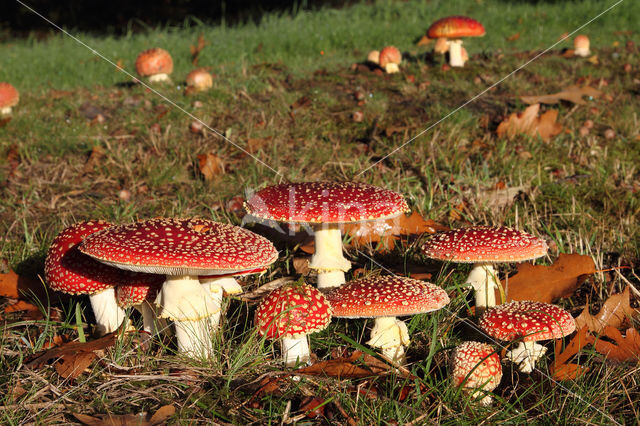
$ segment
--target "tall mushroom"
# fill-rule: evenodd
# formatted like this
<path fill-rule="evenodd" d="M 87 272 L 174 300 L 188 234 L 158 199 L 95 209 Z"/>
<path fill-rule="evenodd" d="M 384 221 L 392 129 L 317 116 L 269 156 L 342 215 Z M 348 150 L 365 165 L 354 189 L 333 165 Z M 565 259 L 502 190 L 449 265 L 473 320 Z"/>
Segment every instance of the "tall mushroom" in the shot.
<path fill-rule="evenodd" d="M 405 348 L 410 342 L 407 326 L 404 322 L 395 317 L 402 316 L 408 316 L 430 312 L 440 309 L 449 303 L 449 297 L 443 289 L 433 284 L 405 277 L 395 276 L 372 276 L 365 278 L 351 281 L 342 286 L 329 291 L 326 296 L 333 309 L 333 316 L 337 318 L 375 318 L 368 345 L 381 349 L 384 356 L 396 364 L 405 364 Z"/>
<path fill-rule="evenodd" d="M 476 315 L 480 316 L 488 307 L 495 306 L 495 290 L 503 291 L 493 265 L 499 263 L 520 262 L 537 258 L 545 255 L 548 249 L 545 241 L 530 234 L 506 227 L 475 226 L 453 230 L 436 234 L 427 240 L 421 248 L 424 255 L 433 259 L 461 263 L 474 263 L 473 268 L 466 280 L 465 284 L 473 288 L 475 292 L 475 303 Z"/>
<path fill-rule="evenodd" d="M 462 44 L 461 37 L 479 37 L 485 35 L 485 29 L 481 23 L 471 18 L 460 16 L 449 16 L 438 20 L 429 27 L 426 35 L 430 38 L 445 38 L 449 39 L 449 54 L 451 67 L 463 67 L 464 63 L 461 52 Z"/>
<path fill-rule="evenodd" d="M 45 262 L 45 279 L 51 289 L 73 295 L 88 295 L 96 321 L 95 333 L 100 336 L 114 331 L 119 327 L 125 317 L 124 311 L 116 304 L 114 287 L 123 282 L 123 274 L 120 270 L 101 263 L 82 253 L 78 250 L 79 244 L 88 236 L 112 226 L 109 222 L 102 221 L 85 221 L 69 226 L 57 235 L 49 248 Z"/>
<path fill-rule="evenodd" d="M 134 271 L 164 274 L 166 279 L 156 299 L 159 317 L 173 319 L 179 351 L 194 356 L 211 356 L 213 352 L 211 336 L 210 316 L 219 312 L 221 308 L 219 299 L 213 298 L 210 291 L 198 281 L 198 275 L 219 275 L 239 272 L 253 268 L 264 268 L 277 258 L 277 252 L 271 241 L 240 227 L 196 218 L 186 219 L 158 218 L 107 228 L 84 240 L 80 248 L 82 252 L 104 263 L 119 268 Z"/>
<path fill-rule="evenodd" d="M 140 53 L 137 58 L 135 65 L 137 73 L 142 77 L 148 77 L 149 83 L 164 82 L 170 82 L 169 75 L 173 70 L 173 62 L 169 53 L 165 50 L 161 48 L 151 48 Z"/>
<path fill-rule="evenodd" d="M 5 82 L 0 82 L 0 116 L 10 115 L 13 107 L 18 104 L 19 100 L 19 94 L 16 88 L 9 83 Z"/>
<path fill-rule="evenodd" d="M 495 389 L 500 383 L 502 376 L 502 368 L 500 358 L 495 349 L 491 346 L 487 344 L 473 341 L 468 341 L 463 343 L 456 347 L 451 358 L 451 374 L 453 385 L 457 387 L 461 387 L 464 391 L 470 392 L 472 398 L 477 398 L 481 397 L 480 404 L 487 406 L 491 404 L 492 400 L 492 396 L 488 393 Z"/>
<path fill-rule="evenodd" d="M 535 368 L 535 364 L 545 353 L 547 348 L 535 342 L 552 339 L 558 339 L 573 333 L 576 327 L 574 319 L 567 311 L 556 305 L 532 301 L 514 301 L 496 306 L 487 310 L 479 321 L 479 326 L 491 337 L 505 341 L 519 341 L 518 346 L 507 353 L 507 358 L 519 365 L 520 372 L 529 373 Z"/>
<path fill-rule="evenodd" d="M 310 353 L 307 338 L 308 334 L 323 330 L 331 322 L 332 310 L 324 295 L 316 289 L 306 284 L 293 284 L 274 290 L 262 300 L 256 311 L 256 325 L 260 334 L 265 336 L 269 339 L 281 339 L 282 356 L 286 367 L 292 367 L 299 363 L 308 363 L 310 359 Z"/>
<path fill-rule="evenodd" d="M 307 223 L 313 225 L 315 244 L 315 252 L 310 262 L 310 267 L 318 271 L 318 288 L 322 289 L 340 286 L 345 282 L 345 273 L 352 266 L 343 254 L 342 239 L 340 227 L 341 224 L 393 218 L 407 211 L 408 207 L 402 195 L 389 190 L 362 183 L 350 182 L 304 182 L 275 185 L 267 187 L 257 192 L 246 201 L 245 208 L 249 214 L 260 219 L 296 223 Z"/>

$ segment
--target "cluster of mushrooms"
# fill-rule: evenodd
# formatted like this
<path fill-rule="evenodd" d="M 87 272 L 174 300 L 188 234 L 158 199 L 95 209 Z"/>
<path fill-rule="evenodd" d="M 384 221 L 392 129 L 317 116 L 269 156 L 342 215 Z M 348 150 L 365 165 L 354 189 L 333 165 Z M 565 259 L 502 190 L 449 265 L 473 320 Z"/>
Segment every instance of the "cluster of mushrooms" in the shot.
<path fill-rule="evenodd" d="M 142 313 L 144 330 L 151 336 L 167 333 L 175 334 L 178 353 L 198 358 L 215 356 L 214 335 L 219 326 L 224 296 L 242 293 L 242 288 L 234 277 L 265 272 L 278 258 L 278 251 L 268 239 L 244 228 L 203 219 L 156 218 L 120 225 L 99 221 L 81 222 L 66 228 L 53 240 L 45 262 L 46 281 L 52 289 L 68 293 L 89 295 L 99 334 L 112 332 L 128 322 L 125 309 L 133 307 Z M 367 345 L 380 349 L 383 357 L 399 366 L 406 362 L 405 349 L 410 342 L 408 327 L 399 317 L 428 313 L 445 307 L 450 301 L 449 294 L 437 285 L 407 277 L 375 274 L 347 282 L 344 275 L 352 266 L 343 253 L 341 224 L 394 218 L 407 212 L 409 208 L 401 193 L 363 183 L 347 182 L 302 182 L 269 186 L 253 194 L 244 204 L 248 214 L 275 227 L 280 222 L 311 227 L 314 236 L 315 251 L 309 263 L 317 273 L 317 288 L 302 282 L 281 286 L 263 298 L 255 312 L 255 325 L 259 334 L 280 342 L 283 362 L 288 368 L 311 361 L 307 335 L 324 329 L 333 318 L 373 318 L 374 322 Z M 503 262 L 520 262 L 546 255 L 547 247 L 543 240 L 512 228 L 477 226 L 438 233 L 428 238 L 421 249 L 425 257 L 446 262 L 473 263 L 473 268 L 464 285 L 474 288 L 478 325 L 490 338 L 519 344 L 506 355 L 525 372 L 530 372 L 547 349 L 535 341 L 561 338 L 573 332 L 576 324 L 570 314 L 557 306 L 536 302 L 511 302 L 496 305 L 495 289 L 502 289 L 493 265 Z M 465 342 L 452 351 L 452 381 L 486 404 L 492 400 L 488 393 L 499 384 L 502 372 L 498 351 L 487 343 Z"/>

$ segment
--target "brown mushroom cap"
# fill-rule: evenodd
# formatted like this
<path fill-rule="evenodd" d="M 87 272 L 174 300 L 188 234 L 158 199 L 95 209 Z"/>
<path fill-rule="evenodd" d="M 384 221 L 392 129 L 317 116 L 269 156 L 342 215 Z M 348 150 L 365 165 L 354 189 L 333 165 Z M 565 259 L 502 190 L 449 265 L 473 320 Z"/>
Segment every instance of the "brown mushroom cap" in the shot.
<path fill-rule="evenodd" d="M 481 23 L 471 18 L 463 16 L 450 16 L 439 19 L 430 26 L 427 32 L 427 37 L 432 38 L 447 37 L 445 38 L 455 39 L 463 37 L 476 37 L 485 35 L 485 29 Z"/>
<path fill-rule="evenodd" d="M 0 82 L 0 108 L 9 108 L 14 106 L 18 104 L 19 98 L 19 94 L 16 88 L 10 84 L 6 82 Z"/>
<path fill-rule="evenodd" d="M 525 342 L 532 342 L 551 339 L 559 339 L 574 332 L 576 327 L 574 319 L 567 311 L 556 305 L 533 301 L 513 301 L 504 304 L 498 305 L 487 310 L 478 322 L 480 326 L 488 335 L 501 340 L 509 341 L 520 339 Z"/>
<path fill-rule="evenodd" d="M 452 373 L 452 378 L 454 386 L 462 386 L 466 389 L 482 388 L 486 391 L 490 391 L 496 388 L 499 384 L 502 377 L 502 370 L 500 357 L 493 347 L 487 344 L 473 341 L 469 341 L 461 344 L 455 348 L 451 361 Z"/>
<path fill-rule="evenodd" d="M 173 70 L 173 62 L 171 56 L 167 51 L 161 48 L 151 48 L 139 54 L 135 64 L 137 73 L 141 76 L 144 77 L 160 74 L 171 74 Z"/>
<path fill-rule="evenodd" d="M 264 188 L 253 195 L 245 204 L 246 211 L 253 216 L 263 219 L 287 222 L 310 223 L 346 223 L 389 218 L 394 217 L 408 210 L 408 206 L 402 195 L 386 189 L 363 183 L 349 182 L 305 182 L 276 185 Z"/>
<path fill-rule="evenodd" d="M 298 338 L 311 333 L 323 330 L 331 322 L 332 310 L 324 295 L 315 288 L 305 284 L 301 285 L 296 284 L 282 287 L 273 291 L 262 300 L 256 311 L 256 324 L 261 335 L 265 335 L 269 339 L 284 338 Z"/>
<path fill-rule="evenodd" d="M 436 234 L 427 240 L 422 247 L 422 251 L 427 257 L 438 260 L 465 263 L 485 263 L 518 262 L 537 258 L 545 255 L 548 249 L 545 241 L 530 234 L 506 227 L 475 226 L 475 227 L 462 228 Z"/>
<path fill-rule="evenodd" d="M 118 226 L 114 226 L 92 235 L 83 241 L 80 248 L 82 252 L 100 261 L 119 268 L 142 272 L 172 275 L 200 275 L 219 274 L 266 267 L 275 261 L 278 255 L 277 251 L 271 242 L 265 238 L 245 229 L 235 226 L 197 218 L 188 219 L 158 218 Z"/>
<path fill-rule="evenodd" d="M 54 290 L 70 294 L 94 294 L 115 286 L 121 283 L 122 271 L 99 262 L 82 253 L 78 249 L 79 244 L 88 236 L 113 225 L 104 221 L 87 221 L 74 224 L 60 232 L 56 237 L 49 248 L 45 262 L 45 278 L 50 288 Z"/>
<path fill-rule="evenodd" d="M 433 284 L 405 277 L 395 276 L 373 276 L 349 282 L 340 287 L 334 289 L 325 295 L 332 307 L 333 316 L 344 318 L 368 318 L 413 315 L 437 310 L 448 304 L 450 300 L 446 292 L 441 288 Z"/>

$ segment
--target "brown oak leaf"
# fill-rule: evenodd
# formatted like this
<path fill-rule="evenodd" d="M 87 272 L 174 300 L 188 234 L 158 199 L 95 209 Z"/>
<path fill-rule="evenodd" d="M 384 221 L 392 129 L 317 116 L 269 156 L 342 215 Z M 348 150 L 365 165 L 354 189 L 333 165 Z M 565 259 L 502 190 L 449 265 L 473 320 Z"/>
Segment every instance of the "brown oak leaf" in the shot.
<path fill-rule="evenodd" d="M 630 318 L 637 316 L 639 312 L 630 306 L 630 299 L 629 286 L 623 292 L 611 295 L 604 303 L 597 315 L 591 315 L 587 305 L 579 316 L 575 319 L 577 328 L 588 327 L 589 330 L 597 334 L 602 333 L 604 329 L 608 326 L 615 328 L 619 328 Z"/>
<path fill-rule="evenodd" d="M 597 98 L 601 96 L 602 92 L 589 86 L 585 86 L 581 87 L 573 85 L 561 91 L 553 94 L 533 96 L 521 96 L 521 100 L 525 103 L 530 104 L 537 104 L 541 103 L 546 104 L 556 104 L 563 100 L 571 102 L 576 104 L 583 105 L 587 103 L 582 97 L 587 96 L 593 98 Z"/>
<path fill-rule="evenodd" d="M 536 103 L 526 108 L 523 112 L 517 113 L 513 113 L 500 123 L 497 129 L 497 135 L 501 137 L 505 136 L 511 139 L 520 135 L 539 136 L 547 143 L 552 137 L 561 133 L 563 128 L 561 124 L 556 122 L 558 114 L 558 110 L 548 110 L 539 117 L 540 104 Z"/>
<path fill-rule="evenodd" d="M 640 334 L 637 329 L 631 328 L 627 329 L 624 336 L 617 328 L 607 326 L 600 337 L 606 337 L 614 341 L 613 343 L 599 338 L 594 345 L 596 351 L 604 355 L 607 359 L 618 362 L 636 362 L 640 360 Z"/>

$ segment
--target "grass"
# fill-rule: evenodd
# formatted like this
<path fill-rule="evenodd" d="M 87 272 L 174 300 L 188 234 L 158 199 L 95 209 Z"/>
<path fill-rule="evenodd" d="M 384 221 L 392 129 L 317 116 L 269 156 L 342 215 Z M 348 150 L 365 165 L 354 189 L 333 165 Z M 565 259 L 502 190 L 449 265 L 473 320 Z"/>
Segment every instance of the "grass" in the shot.
<path fill-rule="evenodd" d="M 300 11 L 296 16 L 268 16 L 259 24 L 212 28 L 189 21 L 183 28 L 158 28 L 120 38 L 78 35 L 81 40 L 131 72 L 137 52 L 158 44 L 174 54 L 174 84 L 156 89 L 246 149 L 254 139 L 253 155 L 269 166 L 262 165 L 212 133 L 192 133 L 189 128 L 192 119 L 141 86 L 124 86 L 130 79 L 74 41 L 57 33 L 47 40 L 18 39 L 1 46 L 0 81 L 10 81 L 21 91 L 21 100 L 10 121 L 0 128 L 0 260 L 26 276 L 41 275 L 44 255 L 54 236 L 70 223 L 95 217 L 119 223 L 157 216 L 201 216 L 240 225 L 242 218 L 226 206 L 231 198 L 282 180 L 357 179 L 401 192 L 425 216 L 452 227 L 474 224 L 508 224 L 544 237 L 553 245 L 548 263 L 559 253 L 576 252 L 591 255 L 600 269 L 622 265 L 636 268 L 620 272 L 636 286 L 640 243 L 638 78 L 640 66 L 637 34 L 640 6 L 627 0 L 581 31 L 589 35 L 599 63 L 560 57 L 565 42 L 363 174 L 364 169 L 453 110 L 609 6 L 610 2 L 516 2 L 488 1 L 376 2 L 335 10 Z M 407 319 L 413 340 L 408 353 L 413 381 L 391 374 L 358 381 L 312 378 L 281 382 L 278 392 L 247 400 L 258 391 L 262 379 L 280 373 L 278 345 L 259 338 L 251 327 L 255 304 L 230 299 L 223 333 L 215 337 L 221 357 L 204 363 L 174 356 L 170 341 L 143 352 L 125 339 L 103 356 L 92 371 L 69 383 L 50 369 L 32 371 L 21 367 L 25 358 L 60 333 L 78 339 L 76 309 L 83 309 L 85 333 L 92 318 L 85 299 L 72 300 L 61 306 L 42 302 L 45 318 L 36 324 L 16 314 L 5 315 L 0 344 L 1 421 L 8 424 L 70 422 L 74 411 L 91 415 L 149 412 L 172 402 L 178 409 L 173 422 L 273 423 L 299 415 L 305 397 L 316 396 L 328 400 L 325 412 L 336 422 L 346 422 L 345 414 L 363 424 L 405 422 L 472 423 L 487 422 L 602 423 L 639 421 L 637 365 L 617 366 L 588 351 L 581 359 L 591 370 L 583 378 L 558 385 L 547 378 L 550 356 L 529 376 L 507 367 L 493 407 L 479 407 L 449 387 L 447 364 L 448 350 L 465 339 L 479 338 L 465 321 L 466 303 L 462 294 L 446 310 Z M 589 101 L 585 106 L 558 104 L 559 120 L 566 130 L 546 144 L 537 138 L 500 139 L 494 129 L 505 115 L 525 109 L 518 96 L 551 93 L 582 81 L 597 86 L 601 78 L 607 98 Z M 442 71 L 439 60 L 414 43 L 435 18 L 457 12 L 476 17 L 487 26 L 487 36 L 464 43 L 473 58 L 463 70 Z M 420 257 L 417 241 L 388 255 L 348 252 L 355 268 L 405 270 L 405 265 L 424 264 L 435 274 L 433 280 L 454 295 L 466 271 L 465 267 L 442 269 Z M 311 346 L 320 360 L 343 348 L 365 347 L 370 322 L 335 320 L 328 329 L 311 337 Z M 597 304 L 626 285 L 616 273 L 599 273 L 588 279 L 575 296 L 559 301 L 576 316 L 588 299 Z M 211 91 L 186 98 L 180 82 L 191 68 L 189 48 L 201 33 L 208 42 L 198 63 L 217 75 Z M 384 44 L 397 44 L 407 59 L 401 75 L 383 76 L 350 67 Z M 294 274 L 292 259 L 301 255 L 291 244 L 277 242 L 282 257 L 266 276 L 246 279 L 250 290 L 271 280 Z M 210 152 L 222 158 L 226 172 L 209 183 L 199 173 L 196 155 Z M 500 207 L 488 202 L 484 190 L 503 185 L 523 188 L 513 204 Z M 578 130 L 587 119 L 595 123 L 589 135 L 581 137 Z M 291 106 L 305 95 L 311 102 L 292 110 Z M 363 122 L 351 119 L 354 111 L 363 111 Z M 122 189 L 132 194 L 129 201 L 119 198 Z M 615 129 L 615 138 L 605 139 L 605 130 Z M 105 122 L 94 119 L 97 107 Z M 463 208 L 459 220 L 452 212 Z"/>

